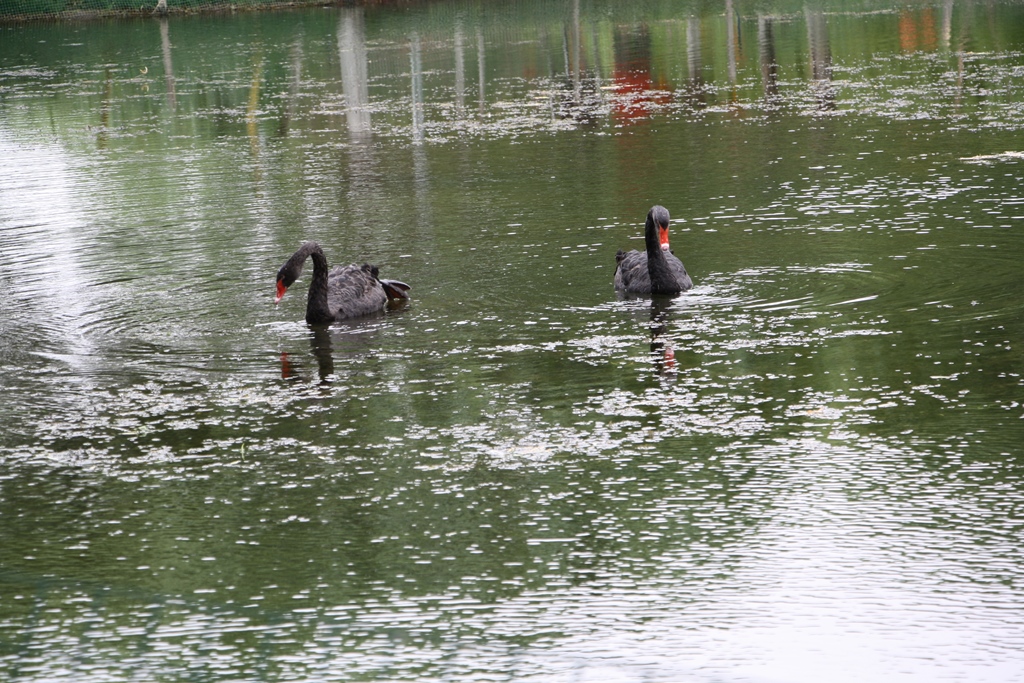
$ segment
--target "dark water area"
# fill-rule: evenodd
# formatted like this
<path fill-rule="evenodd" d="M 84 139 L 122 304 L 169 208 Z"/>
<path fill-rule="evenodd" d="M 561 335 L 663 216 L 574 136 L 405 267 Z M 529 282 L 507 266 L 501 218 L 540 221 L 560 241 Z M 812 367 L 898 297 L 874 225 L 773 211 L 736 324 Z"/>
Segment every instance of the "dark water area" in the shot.
<path fill-rule="evenodd" d="M 953 2 L 898 3 L 449 3 L 0 27 L 0 678 L 15 681 L 1024 681 L 1024 388 L 1024 284 L 1024 4 Z M 275 272 L 305 239 L 319 240 L 332 265 L 367 261 L 414 288 L 408 305 L 363 319 L 312 328 L 303 321 L 310 268 L 275 307 Z M 672 212 L 672 244 L 696 283 L 680 297 L 622 298 L 611 287 L 617 249 L 642 248 L 644 215 L 657 202 Z"/>

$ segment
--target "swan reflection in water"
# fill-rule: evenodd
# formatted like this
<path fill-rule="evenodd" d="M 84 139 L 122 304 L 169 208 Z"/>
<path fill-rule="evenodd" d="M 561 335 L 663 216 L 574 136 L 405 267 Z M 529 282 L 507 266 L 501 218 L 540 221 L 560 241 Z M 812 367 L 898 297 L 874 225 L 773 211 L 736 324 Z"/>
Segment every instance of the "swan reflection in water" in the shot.
<path fill-rule="evenodd" d="M 334 373 L 333 348 L 330 329 L 327 325 L 310 329 L 309 339 L 312 357 L 316 360 L 318 375 L 321 384 L 328 384 Z M 281 351 L 281 378 L 287 380 L 302 379 L 306 373 L 304 371 L 304 361 L 301 357 L 293 359 L 292 355 L 287 351 Z"/>
<path fill-rule="evenodd" d="M 655 295 L 651 300 L 649 327 L 651 336 L 650 347 L 652 357 L 658 374 L 669 376 L 675 375 L 677 367 L 673 343 L 665 334 L 668 330 L 671 317 L 671 307 L 675 297 L 660 295 Z"/>
<path fill-rule="evenodd" d="M 622 292 L 618 292 L 619 301 L 630 304 L 630 317 L 638 327 L 642 326 L 648 330 L 650 352 L 656 373 L 667 377 L 674 376 L 677 371 L 677 362 L 675 350 L 676 342 L 671 332 L 674 317 L 673 312 L 678 313 L 682 297 L 675 295 L 655 295 L 648 297 Z M 639 306 L 639 302 L 648 302 L 648 306 Z"/>
<path fill-rule="evenodd" d="M 331 384 L 335 378 L 335 361 L 336 357 L 345 366 L 357 364 L 358 359 L 375 353 L 377 332 L 381 330 L 381 319 L 402 309 L 402 305 L 374 318 L 344 321 L 330 325 L 322 325 L 310 326 L 308 332 L 310 354 L 285 351 L 280 353 L 281 377 L 285 380 L 312 380 L 312 373 L 309 364 L 310 358 L 315 359 L 317 376 L 321 385 Z"/>

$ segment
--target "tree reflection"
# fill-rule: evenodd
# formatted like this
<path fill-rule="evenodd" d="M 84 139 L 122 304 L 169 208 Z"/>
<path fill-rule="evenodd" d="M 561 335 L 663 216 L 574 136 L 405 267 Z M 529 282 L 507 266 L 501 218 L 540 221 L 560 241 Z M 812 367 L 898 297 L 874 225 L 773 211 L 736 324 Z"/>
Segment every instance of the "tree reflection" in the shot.
<path fill-rule="evenodd" d="M 485 108 L 486 79 L 485 62 L 485 45 L 482 27 L 477 26 L 477 33 L 478 82 L 478 112 L 483 115 Z"/>
<path fill-rule="evenodd" d="M 296 110 L 301 83 L 303 51 L 303 38 L 301 34 L 293 43 L 291 51 L 291 77 L 289 81 L 289 89 L 285 99 L 285 106 L 280 119 L 277 133 L 279 137 L 287 137 L 291 122 Z"/>
<path fill-rule="evenodd" d="M 97 137 L 97 148 L 106 150 L 109 139 L 109 133 L 111 122 L 111 104 L 113 96 L 113 78 L 111 70 L 109 68 L 105 70 L 104 85 L 100 102 L 100 119 Z"/>
<path fill-rule="evenodd" d="M 414 144 L 421 144 L 424 138 L 424 127 L 425 123 L 424 112 L 422 53 L 421 39 L 417 32 L 413 32 L 410 37 L 409 46 L 410 59 L 411 97 L 412 106 L 411 115 L 412 139 Z"/>
<path fill-rule="evenodd" d="M 767 103 L 774 104 L 779 103 L 778 74 L 778 65 L 776 59 L 776 52 L 775 39 L 773 27 L 774 20 L 771 16 L 758 15 L 758 42 L 764 98 Z"/>
<path fill-rule="evenodd" d="M 161 48 L 165 77 L 168 104 L 171 109 L 175 109 L 177 105 L 176 84 L 172 60 L 171 49 L 171 45 L 169 37 L 169 20 L 165 17 L 161 17 L 159 21 L 161 40 Z"/>
<path fill-rule="evenodd" d="M 706 104 L 706 92 L 704 75 L 703 50 L 701 35 L 701 23 L 699 17 L 691 16 L 686 19 L 687 58 L 689 86 L 693 94 L 693 101 L 695 105 L 702 106 Z"/>
<path fill-rule="evenodd" d="M 732 94 L 731 98 L 734 102 L 737 98 L 736 88 L 738 79 L 737 58 L 740 47 L 738 38 L 739 34 L 738 16 L 735 12 L 733 4 L 733 0 L 726 0 L 726 22 L 727 60 L 728 80 L 732 90 Z"/>
<path fill-rule="evenodd" d="M 823 111 L 830 111 L 836 108 L 834 89 L 831 85 L 832 75 L 832 60 L 827 25 L 824 13 L 819 10 L 812 10 L 808 8 L 805 12 L 809 50 L 809 56 L 811 75 L 811 85 L 817 96 L 819 109 Z"/>
<path fill-rule="evenodd" d="M 345 99 L 346 120 L 350 138 L 354 140 L 361 140 L 369 137 L 371 132 L 371 118 L 369 106 L 368 75 L 364 10 L 360 7 L 341 8 L 338 31 L 338 46 L 341 70 L 342 89 Z"/>
<path fill-rule="evenodd" d="M 582 35 L 579 0 L 572 0 L 571 20 L 564 26 L 563 47 L 567 73 L 572 84 L 573 102 L 579 104 L 582 99 L 582 69 L 581 60 L 582 50 L 581 43 Z"/>

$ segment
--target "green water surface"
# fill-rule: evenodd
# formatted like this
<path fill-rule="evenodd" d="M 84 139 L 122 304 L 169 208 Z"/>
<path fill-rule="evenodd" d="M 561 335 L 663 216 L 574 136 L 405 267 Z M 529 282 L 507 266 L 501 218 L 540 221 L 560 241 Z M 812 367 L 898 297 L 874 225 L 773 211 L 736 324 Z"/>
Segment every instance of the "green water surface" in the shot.
<path fill-rule="evenodd" d="M 1024 681 L 1024 345 L 1024 4 L 956 1 L 896 3 L 449 2 L 0 27 L 0 678 L 15 681 Z M 308 273 L 274 306 L 276 269 L 307 238 L 320 241 L 331 263 L 370 262 L 413 287 L 409 304 L 380 316 L 312 329 L 303 320 Z M 655 202 L 672 211 L 672 244 L 697 285 L 679 298 L 621 299 L 611 287 L 617 249 L 642 248 L 643 217 Z"/>

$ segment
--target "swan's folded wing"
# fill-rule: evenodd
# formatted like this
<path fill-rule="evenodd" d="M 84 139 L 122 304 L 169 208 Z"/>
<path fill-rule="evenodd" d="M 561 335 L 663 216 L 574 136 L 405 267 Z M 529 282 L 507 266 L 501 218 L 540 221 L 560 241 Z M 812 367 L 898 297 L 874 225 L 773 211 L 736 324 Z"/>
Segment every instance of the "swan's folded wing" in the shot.
<path fill-rule="evenodd" d="M 649 292 L 651 287 L 647 264 L 647 253 L 634 250 L 624 252 L 620 250 L 616 256 L 617 267 L 614 278 L 615 289 L 633 292 Z"/>
<path fill-rule="evenodd" d="M 673 253 L 668 259 L 668 263 L 674 274 L 674 276 L 679 285 L 680 292 L 686 292 L 693 287 L 692 279 L 688 274 L 684 265 Z"/>
<path fill-rule="evenodd" d="M 354 265 L 335 267 L 331 272 L 329 278 L 329 306 L 335 318 L 341 319 L 368 315 L 382 310 L 388 299 L 375 276 L 366 268 Z"/>

